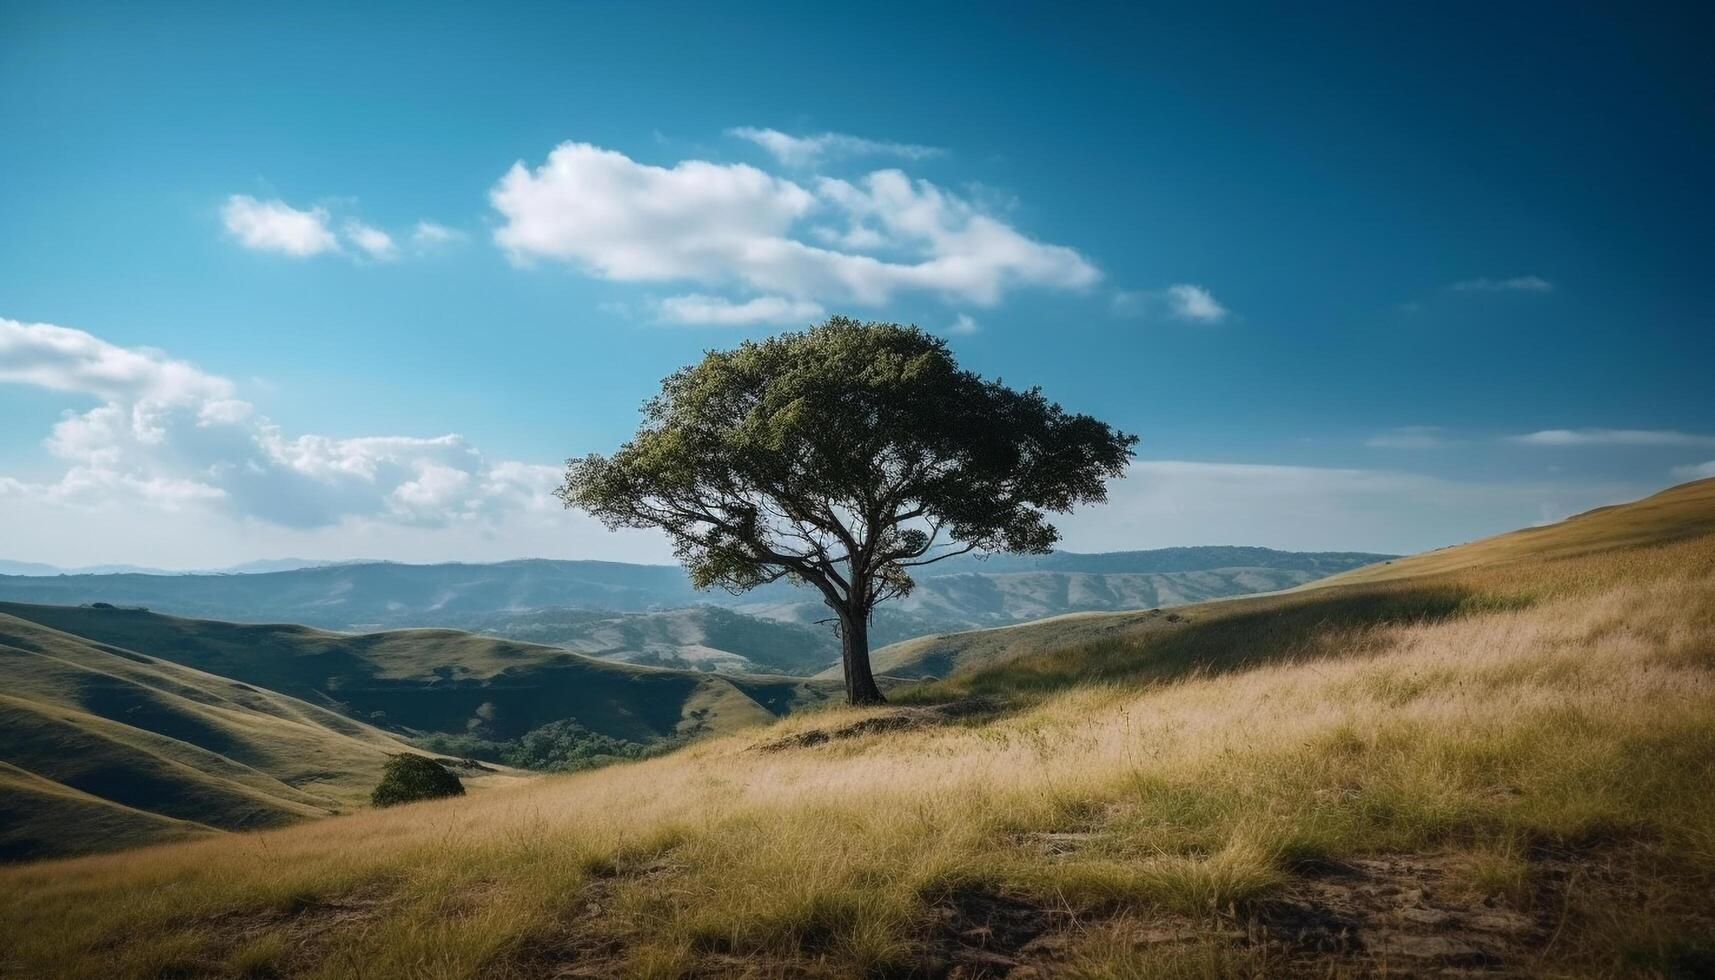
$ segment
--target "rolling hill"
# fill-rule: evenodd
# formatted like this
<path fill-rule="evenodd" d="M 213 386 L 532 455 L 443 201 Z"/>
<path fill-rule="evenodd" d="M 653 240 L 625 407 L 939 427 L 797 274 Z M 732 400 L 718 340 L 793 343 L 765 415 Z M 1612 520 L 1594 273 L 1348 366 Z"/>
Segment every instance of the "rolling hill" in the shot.
<path fill-rule="evenodd" d="M 1715 479 L 1679 485 L 1638 502 L 1593 510 L 1550 525 L 1522 529 L 1481 540 L 1398 559 L 1389 559 L 1318 580 L 1294 590 L 1334 596 L 1342 588 L 1430 577 L 1475 568 L 1501 568 L 1512 562 L 1541 562 L 1702 537 L 1715 532 Z M 920 636 L 873 651 L 874 670 L 900 678 L 943 678 L 953 674 L 991 667 L 1047 650 L 1087 643 L 1129 641 L 1175 629 L 1178 624 L 1241 609 L 1257 613 L 1293 607 L 1295 598 L 1264 596 L 1202 602 L 1191 608 L 1150 608 L 1111 613 L 1092 612 L 1064 615 L 998 629 Z M 820 676 L 838 676 L 829 669 Z"/>
<path fill-rule="evenodd" d="M 964 658 L 943 681 L 894 689 L 894 706 L 810 712 L 694 743 L 663 757 L 437 802 L 105 856 L 0 869 L 0 966 L 22 975 L 342 975 L 358 963 L 367 977 L 708 976 L 1614 976 L 1703 976 L 1715 957 L 1715 604 L 1715 481 L 1535 530 L 1395 563 L 1388 576 L 1132 615 L 1085 615 L 974 636 L 1030 635 L 994 656 Z"/>
<path fill-rule="evenodd" d="M 340 812 L 358 804 L 374 786 L 387 755 L 407 747 L 382 731 L 309 703 L 0 613 L 0 814 L 0 859 L 102 849 L 223 830 L 247 829 Z"/>
<path fill-rule="evenodd" d="M 737 678 L 600 661 L 553 647 L 433 628 L 350 635 L 293 625 L 245 624 L 178 618 L 134 609 L 0 604 L 0 614 L 132 653 L 183 665 L 306 701 L 324 711 L 408 734 L 453 733 L 498 740 L 518 738 L 546 724 L 570 719 L 595 733 L 640 743 L 729 729 L 770 719 L 797 704 L 824 700 L 835 685 L 796 678 L 762 675 Z"/>

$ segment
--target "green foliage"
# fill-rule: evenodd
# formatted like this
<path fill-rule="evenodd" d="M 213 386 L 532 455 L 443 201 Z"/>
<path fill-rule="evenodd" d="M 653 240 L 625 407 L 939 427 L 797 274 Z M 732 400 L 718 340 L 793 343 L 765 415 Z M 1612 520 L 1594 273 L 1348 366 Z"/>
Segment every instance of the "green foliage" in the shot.
<path fill-rule="evenodd" d="M 497 762 L 523 769 L 564 772 L 595 768 L 616 762 L 641 758 L 661 751 L 675 743 L 665 741 L 652 745 L 620 739 L 593 732 L 571 720 L 560 720 L 537 728 L 516 739 L 492 740 L 466 735 L 432 735 L 417 741 L 426 749 L 442 754 Z"/>
<path fill-rule="evenodd" d="M 378 808 L 423 800 L 464 795 L 465 791 L 459 779 L 434 760 L 411 754 L 401 754 L 391 758 L 384 767 L 382 780 L 373 793 L 370 801 Z"/>
<path fill-rule="evenodd" d="M 1086 415 L 1069 415 L 1034 388 L 1021 392 L 959 369 L 945 343 L 914 327 L 836 317 L 819 327 L 709 353 L 701 363 L 676 372 L 644 407 L 645 423 L 634 439 L 611 457 L 591 456 L 571 462 L 561 497 L 616 526 L 662 527 L 670 533 L 699 587 L 718 584 L 742 590 L 798 570 L 776 556 L 800 554 L 779 525 L 799 525 L 831 533 L 837 507 L 884 522 L 874 557 L 900 561 L 921 556 L 929 542 L 895 518 L 905 513 L 940 524 L 953 538 L 990 551 L 1046 552 L 1058 537 L 1045 514 L 1105 498 L 1105 479 L 1121 474 L 1135 440 Z"/>
<path fill-rule="evenodd" d="M 881 699 L 869 674 L 865 628 L 876 603 L 912 590 L 911 568 L 968 551 L 1044 553 L 1059 537 L 1046 515 L 1106 498 L 1106 479 L 1122 475 L 1136 440 L 1087 415 L 1069 414 L 1034 389 L 1019 391 L 959 368 L 945 343 L 915 327 L 835 317 L 818 327 L 708 353 L 702 361 L 672 374 L 644 408 L 644 423 L 632 440 L 610 457 L 571 459 L 560 497 L 615 527 L 657 527 L 666 531 L 698 588 L 720 585 L 735 593 L 787 577 L 815 586 L 838 614 L 847 638 L 848 696 L 855 702 Z"/>

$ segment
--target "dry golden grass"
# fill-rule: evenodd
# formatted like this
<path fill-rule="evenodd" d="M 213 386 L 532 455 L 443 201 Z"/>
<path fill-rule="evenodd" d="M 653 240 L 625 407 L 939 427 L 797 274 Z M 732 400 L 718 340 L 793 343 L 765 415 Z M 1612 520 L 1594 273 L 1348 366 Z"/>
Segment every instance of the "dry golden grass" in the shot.
<path fill-rule="evenodd" d="M 0 964 L 24 976 L 290 975 L 392 977 L 540 976 L 581 962 L 597 975 L 677 976 L 695 972 L 848 976 L 923 968 L 936 936 L 935 906 L 966 892 L 1021 897 L 1064 933 L 1051 964 L 1072 976 L 1205 976 L 1278 972 L 1278 949 L 1229 938 L 1232 928 L 1323 862 L 1369 854 L 1452 855 L 1466 886 L 1553 922 L 1553 935 L 1512 968 L 1565 974 L 1662 973 L 1709 961 L 1715 870 L 1715 536 L 1543 562 L 1518 561 L 1359 590 L 1334 588 L 1194 609 L 1184 628 L 1017 661 L 942 685 L 942 691 L 1024 692 L 1000 713 L 765 752 L 757 747 L 814 729 L 833 732 L 878 713 L 829 710 L 696 745 L 662 758 L 444 801 L 352 815 L 292 828 L 0 870 Z M 1601 889 L 1565 887 L 1542 909 L 1544 855 L 1567 861 L 1595 855 L 1626 884 L 1623 903 Z M 1139 929 L 1158 922 L 1190 923 L 1198 939 L 1140 945 Z M 1099 683 L 1060 683 L 1074 669 Z"/>

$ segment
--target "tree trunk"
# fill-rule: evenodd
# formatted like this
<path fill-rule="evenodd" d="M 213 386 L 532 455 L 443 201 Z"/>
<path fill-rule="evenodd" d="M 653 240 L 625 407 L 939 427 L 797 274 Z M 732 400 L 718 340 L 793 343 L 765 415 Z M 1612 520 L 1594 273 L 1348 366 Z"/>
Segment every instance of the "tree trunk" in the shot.
<path fill-rule="evenodd" d="M 842 651 L 848 703 L 855 706 L 883 704 L 885 700 L 875 681 L 870 664 L 867 617 L 862 614 L 841 610 L 840 616 Z"/>

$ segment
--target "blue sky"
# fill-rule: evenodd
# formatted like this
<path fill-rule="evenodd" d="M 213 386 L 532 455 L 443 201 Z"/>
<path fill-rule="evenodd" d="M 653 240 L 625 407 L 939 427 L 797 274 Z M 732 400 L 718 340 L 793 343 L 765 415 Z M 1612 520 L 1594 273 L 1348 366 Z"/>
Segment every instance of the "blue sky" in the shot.
<path fill-rule="evenodd" d="M 0 558 L 73 564 L 126 561 L 185 568 L 278 556 L 491 559 L 532 554 L 665 560 L 651 535 L 612 536 L 546 498 L 558 460 L 619 444 L 658 379 L 705 350 L 839 313 L 915 322 L 946 336 L 965 365 L 1047 393 L 1141 435 L 1138 464 L 1110 503 L 1062 523 L 1077 551 L 1210 543 L 1411 551 L 1541 521 L 1715 471 L 1710 174 L 1715 172 L 1715 75 L 1702 44 L 1715 24 L 1702 4 L 1627 12 L 1569 4 L 1294 10 L 1032 6 L 607 4 L 473 5 L 95 5 L 12 2 L 0 11 Z"/>

